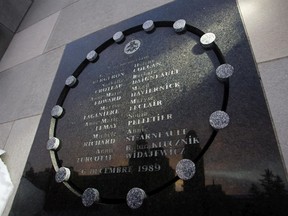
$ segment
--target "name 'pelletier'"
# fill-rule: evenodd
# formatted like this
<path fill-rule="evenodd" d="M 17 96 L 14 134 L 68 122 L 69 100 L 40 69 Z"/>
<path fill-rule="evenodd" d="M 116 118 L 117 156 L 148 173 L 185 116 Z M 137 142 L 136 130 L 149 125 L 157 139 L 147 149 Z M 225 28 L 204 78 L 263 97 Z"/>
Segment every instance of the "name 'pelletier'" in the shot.
<path fill-rule="evenodd" d="M 132 126 L 137 125 L 148 123 L 155 122 L 157 122 L 165 120 L 172 120 L 172 114 L 162 114 L 164 115 L 157 114 L 159 115 L 148 117 L 142 118 L 130 120 L 128 122 L 128 126 Z"/>

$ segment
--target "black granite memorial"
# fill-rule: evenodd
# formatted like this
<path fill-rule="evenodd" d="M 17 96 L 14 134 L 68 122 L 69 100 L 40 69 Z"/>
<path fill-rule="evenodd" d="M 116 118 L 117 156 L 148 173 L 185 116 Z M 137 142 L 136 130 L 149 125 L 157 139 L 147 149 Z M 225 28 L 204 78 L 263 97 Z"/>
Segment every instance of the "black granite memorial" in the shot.
<path fill-rule="evenodd" d="M 234 1 L 217 1 L 177 1 L 89 35 L 69 44 L 66 48 L 47 103 L 10 215 L 215 215 L 285 215 L 287 211 L 287 197 L 285 173 L 271 122 L 249 45 Z M 29 198 L 31 209 L 27 207 Z M 182 18 L 177 17 L 180 10 Z"/>

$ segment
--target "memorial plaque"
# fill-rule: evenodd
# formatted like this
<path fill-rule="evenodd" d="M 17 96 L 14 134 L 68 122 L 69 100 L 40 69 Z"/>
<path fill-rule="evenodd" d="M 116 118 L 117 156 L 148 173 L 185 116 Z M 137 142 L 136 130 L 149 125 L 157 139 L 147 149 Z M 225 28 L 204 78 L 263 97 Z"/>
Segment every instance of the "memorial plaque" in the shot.
<path fill-rule="evenodd" d="M 71 167 L 76 175 L 70 177 L 73 183 L 84 188 L 95 187 L 102 191 L 103 196 L 113 199 L 125 196 L 130 188 L 137 186 L 148 192 L 157 189 L 173 178 L 176 165 L 182 158 L 187 157 L 192 160 L 196 158 L 213 132 L 209 124 L 209 116 L 216 110 L 221 109 L 224 98 L 229 90 L 223 87 L 228 84 L 217 81 L 215 66 L 221 64 L 222 58 L 218 59 L 213 49 L 207 50 L 201 47 L 199 36 L 194 33 L 191 26 L 186 26 L 189 30 L 184 34 L 177 34 L 172 27 L 175 22 L 156 22 L 156 30 L 152 33 L 148 34 L 139 27 L 139 31 L 126 36 L 125 41 L 120 44 L 114 43 L 101 52 L 97 61 L 88 64 L 78 77 L 78 85 L 70 90 L 62 105 L 65 112 L 62 118 L 57 120 L 57 127 L 54 131 L 56 136 L 61 140 L 61 149 L 57 152 L 59 159 L 64 161 L 59 166 Z M 203 51 L 203 55 L 194 55 L 193 48 Z M 188 137 L 189 131 L 193 131 L 192 136 Z"/>
<path fill-rule="evenodd" d="M 148 19 L 119 31 L 121 24 L 93 34 L 68 45 L 64 54 L 57 74 L 35 139 L 13 208 L 11 212 L 17 214 L 23 201 L 20 197 L 26 194 L 21 191 L 22 184 L 38 190 L 32 196 L 34 200 L 44 200 L 26 214 L 28 215 L 174 215 L 271 215 L 269 211 L 276 215 L 283 215 L 286 211 L 287 193 L 285 189 L 286 179 L 277 144 L 257 73 L 234 1 L 229 9 L 232 15 L 226 27 L 224 20 L 220 27 L 212 27 L 206 32 L 184 20 L 153 21 Z M 242 40 L 232 38 L 237 34 Z M 201 19 L 196 22 L 201 25 Z"/>

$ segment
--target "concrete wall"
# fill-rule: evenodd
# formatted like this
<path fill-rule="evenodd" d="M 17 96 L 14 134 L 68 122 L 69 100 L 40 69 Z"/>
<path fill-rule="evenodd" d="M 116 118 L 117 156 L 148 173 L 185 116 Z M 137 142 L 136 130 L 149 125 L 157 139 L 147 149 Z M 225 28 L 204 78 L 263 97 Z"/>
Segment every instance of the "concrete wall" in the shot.
<path fill-rule="evenodd" d="M 32 0 L 0 0 L 0 59 L 1 59 L 10 42 L 11 41 L 13 36 L 21 22 L 23 18 L 30 6 L 32 2 Z"/>

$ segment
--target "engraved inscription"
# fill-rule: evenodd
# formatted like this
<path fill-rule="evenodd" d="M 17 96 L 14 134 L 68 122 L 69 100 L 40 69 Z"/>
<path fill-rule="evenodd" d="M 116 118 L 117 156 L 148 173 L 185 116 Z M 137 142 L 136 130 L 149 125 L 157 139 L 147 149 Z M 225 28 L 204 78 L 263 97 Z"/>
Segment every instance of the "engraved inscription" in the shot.
<path fill-rule="evenodd" d="M 157 127 L 156 125 L 172 125 L 174 118 L 174 114 L 165 109 L 169 102 L 164 96 L 176 95 L 181 93 L 182 84 L 180 79 L 181 69 L 177 68 L 167 68 L 167 63 L 163 60 L 155 60 L 147 56 L 145 56 L 113 66 L 107 65 L 107 73 L 101 73 L 90 83 L 92 91 L 88 98 L 89 103 L 94 107 L 93 112 L 82 114 L 83 128 L 93 132 L 86 139 L 82 141 L 82 148 L 87 149 L 88 153 L 83 154 L 76 158 L 77 163 L 81 168 L 80 174 L 87 175 L 118 174 L 136 172 L 157 172 L 161 170 L 161 164 L 152 162 L 146 163 L 144 158 L 171 157 L 182 157 L 186 145 L 199 143 L 199 140 L 187 141 L 185 137 L 188 131 L 188 128 L 170 128 L 166 130 L 153 131 L 148 128 Z M 141 160 L 140 164 L 129 165 L 129 161 L 132 160 Z M 133 52 L 132 47 L 127 47 L 127 51 Z M 146 143 L 137 144 L 139 139 Z M 123 161 L 123 163 L 117 165 L 117 161 Z M 88 168 L 84 168 L 83 164 L 87 164 Z"/>

